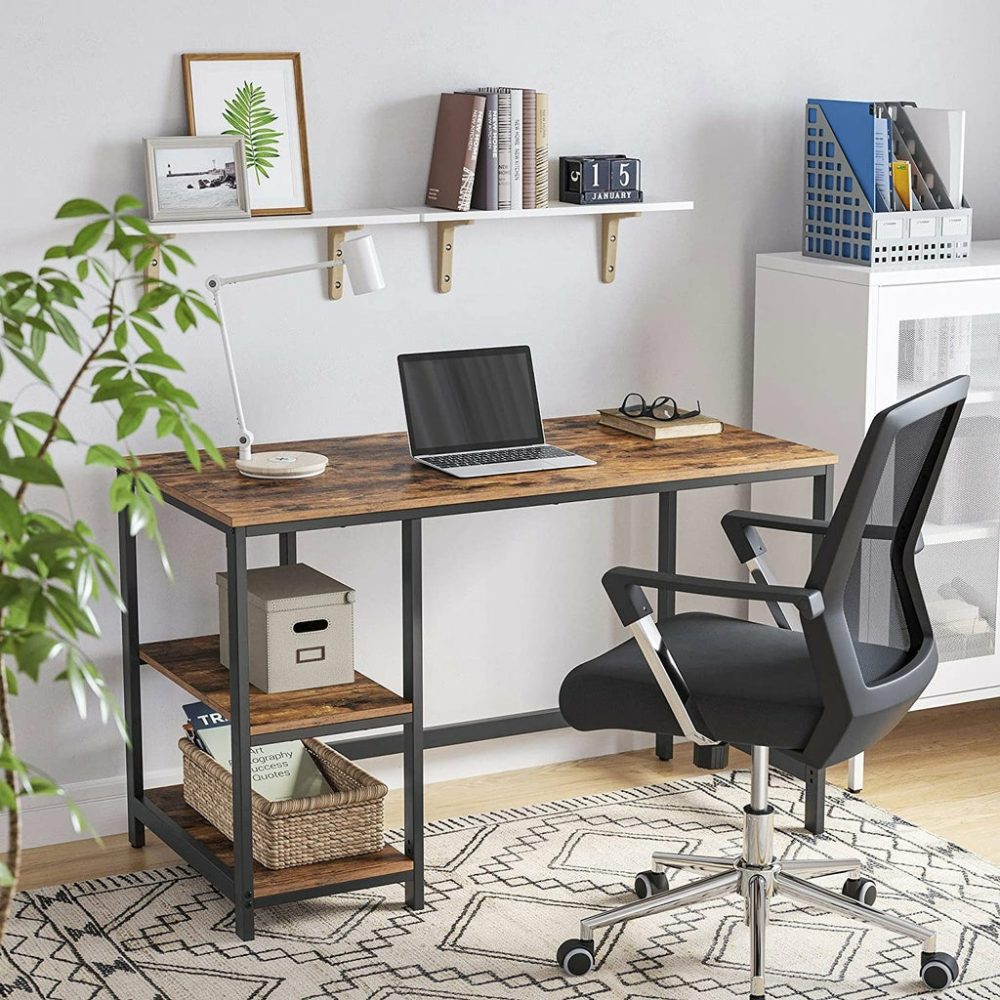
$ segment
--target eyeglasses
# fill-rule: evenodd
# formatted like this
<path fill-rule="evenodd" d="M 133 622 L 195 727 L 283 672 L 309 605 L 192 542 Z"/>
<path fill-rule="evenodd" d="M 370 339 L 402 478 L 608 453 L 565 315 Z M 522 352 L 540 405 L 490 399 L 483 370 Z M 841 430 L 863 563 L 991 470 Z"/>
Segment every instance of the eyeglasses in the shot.
<path fill-rule="evenodd" d="M 700 399 L 696 403 L 696 409 L 685 412 L 679 412 L 678 404 L 673 397 L 662 395 L 655 398 L 652 403 L 647 404 L 643 396 L 635 392 L 627 394 L 618 411 L 626 416 L 633 418 L 646 417 L 661 421 L 668 421 L 685 419 L 696 416 L 701 414 Z"/>

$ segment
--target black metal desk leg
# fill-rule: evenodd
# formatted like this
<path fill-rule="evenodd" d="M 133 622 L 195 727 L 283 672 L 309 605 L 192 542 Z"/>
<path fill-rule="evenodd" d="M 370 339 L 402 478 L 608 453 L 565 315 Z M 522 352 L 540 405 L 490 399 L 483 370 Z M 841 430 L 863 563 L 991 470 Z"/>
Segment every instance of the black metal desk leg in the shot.
<path fill-rule="evenodd" d="M 129 515 L 127 509 L 118 515 L 120 571 L 120 591 L 124 608 L 122 616 L 123 682 L 125 720 L 130 742 L 126 746 L 127 805 L 129 841 L 132 847 L 139 848 L 145 845 L 145 827 L 135 816 L 135 803 L 144 796 L 142 725 L 141 708 L 141 667 L 138 654 L 139 645 L 136 541 L 129 528 Z"/>
<path fill-rule="evenodd" d="M 834 472 L 836 466 L 825 466 L 823 472 L 813 476 L 813 483 L 812 516 L 816 519 L 829 519 L 833 511 Z M 812 537 L 812 555 L 815 560 L 825 536 L 815 533 Z"/>
<path fill-rule="evenodd" d="M 282 532 L 278 534 L 279 544 L 279 565 L 291 565 L 297 563 L 297 536 L 295 532 Z"/>
<path fill-rule="evenodd" d="M 422 593 L 422 521 L 416 519 L 402 521 L 402 583 L 403 697 L 412 703 L 412 721 L 403 727 L 404 832 L 406 855 L 413 860 L 412 880 L 407 886 L 406 905 L 412 909 L 421 909 L 424 904 L 424 796 L 423 755 L 424 743 L 423 720 Z"/>
<path fill-rule="evenodd" d="M 814 834 L 822 834 L 825 829 L 825 799 L 826 771 L 806 767 L 806 778 L 805 827 Z M 817 519 L 827 519 L 831 516 L 833 507 L 834 466 L 826 466 L 823 472 L 813 478 L 812 516 Z M 823 541 L 823 535 L 814 535 L 812 541 L 812 553 L 814 560 Z"/>
<path fill-rule="evenodd" d="M 672 573 L 676 572 L 677 536 L 677 493 L 673 491 L 658 493 L 658 521 L 657 566 L 658 571 Z M 658 620 L 674 616 L 676 607 L 676 596 L 673 591 L 659 590 L 657 594 L 657 608 Z M 669 733 L 656 735 L 655 752 L 659 760 L 666 761 L 673 758 L 673 736 Z"/>
<path fill-rule="evenodd" d="M 233 781 L 233 849 L 234 921 L 237 934 L 243 940 L 252 940 L 254 936 L 254 891 L 253 876 L 250 747 L 249 676 L 246 529 L 236 528 L 227 532 L 227 571 L 229 646 L 231 746 Z"/>

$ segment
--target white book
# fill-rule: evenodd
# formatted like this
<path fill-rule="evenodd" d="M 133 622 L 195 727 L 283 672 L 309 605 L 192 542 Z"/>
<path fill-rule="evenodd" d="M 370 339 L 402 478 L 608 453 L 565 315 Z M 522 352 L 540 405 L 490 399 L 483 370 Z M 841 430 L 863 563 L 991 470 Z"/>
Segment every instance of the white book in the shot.
<path fill-rule="evenodd" d="M 891 211 L 894 205 L 890 169 L 890 137 L 891 121 L 887 118 L 876 118 L 875 123 L 874 150 L 875 154 L 875 174 L 876 190 L 883 201 L 886 210 Z"/>
<path fill-rule="evenodd" d="M 906 107 L 906 113 L 938 175 L 937 180 L 943 187 L 954 209 L 962 207 L 964 191 L 965 111 Z"/>
<path fill-rule="evenodd" d="M 511 109 L 511 93 L 510 88 L 484 87 L 475 88 L 475 92 L 485 94 L 497 93 L 497 173 L 498 177 L 497 194 L 497 209 L 511 209 L 511 176 L 512 160 Z"/>
<path fill-rule="evenodd" d="M 980 618 L 980 610 L 977 606 L 957 598 L 944 599 L 931 601 L 927 603 L 928 612 L 936 624 L 950 627 L 969 626 Z"/>
<path fill-rule="evenodd" d="M 510 200 L 512 209 L 523 209 L 523 179 L 522 175 L 523 141 L 523 95 L 521 90 L 510 88 L 511 108 L 511 160 L 510 179 L 511 185 Z"/>
<path fill-rule="evenodd" d="M 331 792 L 330 785 L 319 770 L 312 756 L 301 741 L 291 741 L 250 747 L 251 788 L 265 798 L 272 801 L 313 797 Z M 197 736 L 209 754 L 231 772 L 231 727 L 227 724 L 196 729 Z"/>

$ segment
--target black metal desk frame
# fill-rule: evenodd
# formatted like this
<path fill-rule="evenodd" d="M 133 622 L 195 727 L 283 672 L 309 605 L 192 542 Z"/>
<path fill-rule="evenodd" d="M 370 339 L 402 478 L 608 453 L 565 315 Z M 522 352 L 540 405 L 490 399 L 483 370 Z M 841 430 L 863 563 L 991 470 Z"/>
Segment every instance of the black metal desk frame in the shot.
<path fill-rule="evenodd" d="M 678 492 L 775 480 L 812 478 L 812 517 L 825 519 L 831 514 L 834 465 L 799 468 L 457 504 L 233 528 L 172 497 L 165 502 L 225 534 L 228 577 L 234 836 L 231 869 L 145 796 L 136 544 L 124 511 L 119 518 L 125 716 L 131 741 L 126 750 L 129 837 L 132 847 L 143 847 L 147 827 L 234 903 L 235 928 L 241 940 L 253 939 L 256 907 L 395 883 L 405 884 L 406 905 L 415 910 L 424 906 L 423 781 L 423 750 L 562 728 L 566 725 L 557 709 L 423 728 L 422 560 L 422 521 L 426 518 L 651 494 L 658 495 L 657 569 L 676 572 Z M 402 695 L 413 705 L 410 713 L 355 723 L 343 723 L 250 736 L 247 610 L 247 537 L 277 534 L 279 564 L 295 563 L 298 532 L 395 521 L 401 524 L 402 570 Z M 412 870 L 254 899 L 251 835 L 250 746 L 278 741 L 400 725 L 404 732 L 355 739 L 336 748 L 354 760 L 403 753 L 405 854 L 412 862 Z M 805 768 L 775 752 L 771 761 L 806 781 L 806 826 L 815 833 L 823 832 L 825 772 Z M 674 594 L 661 591 L 657 603 L 661 617 L 674 614 Z M 672 739 L 657 739 L 657 753 L 663 760 L 672 756 Z"/>

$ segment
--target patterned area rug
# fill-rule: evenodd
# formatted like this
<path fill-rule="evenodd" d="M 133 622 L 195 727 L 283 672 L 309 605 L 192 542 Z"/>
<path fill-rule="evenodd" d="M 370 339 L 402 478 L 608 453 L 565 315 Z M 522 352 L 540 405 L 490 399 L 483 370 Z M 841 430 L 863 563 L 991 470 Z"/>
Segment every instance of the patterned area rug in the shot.
<path fill-rule="evenodd" d="M 554 966 L 554 953 L 584 913 L 628 901 L 633 873 L 647 867 L 652 849 L 722 854 L 739 851 L 741 808 L 748 800 L 748 774 L 736 772 L 440 822 L 428 826 L 427 907 L 418 914 L 405 910 L 398 887 L 264 909 L 258 916 L 256 941 L 242 944 L 232 935 L 229 905 L 201 877 L 182 866 L 20 894 L 6 943 L 0 996 L 83 1000 L 259 1000 L 404 1000 L 624 998 L 631 1000 L 729 1000 L 749 993 L 747 933 L 736 896 L 615 928 L 598 942 L 598 966 L 589 978 L 568 979 Z M 801 828 L 801 784 L 773 777 L 780 851 L 797 857 L 863 855 L 879 887 L 879 906 L 939 929 L 939 947 L 955 954 L 964 972 L 959 984 L 941 996 L 974 1000 L 1000 997 L 1000 869 L 846 793 L 830 792 L 828 834 L 815 839 Z M 887 933 L 795 907 L 778 896 L 768 934 L 769 999 L 870 1000 L 921 996 L 916 947 Z"/>

